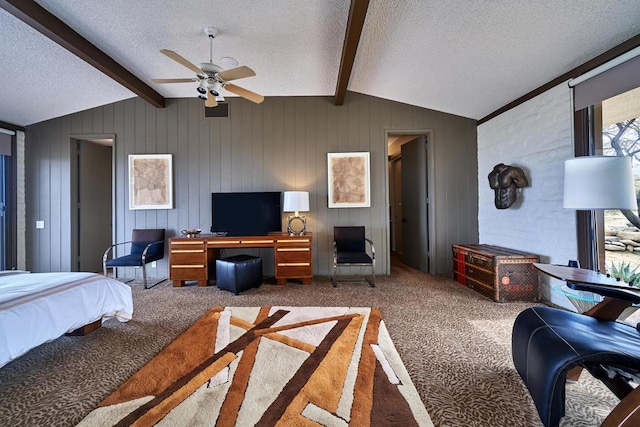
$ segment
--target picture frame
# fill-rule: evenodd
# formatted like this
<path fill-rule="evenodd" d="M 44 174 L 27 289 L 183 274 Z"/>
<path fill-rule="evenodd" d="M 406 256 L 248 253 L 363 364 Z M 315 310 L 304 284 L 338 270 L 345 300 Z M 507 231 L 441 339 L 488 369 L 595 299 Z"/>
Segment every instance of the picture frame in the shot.
<path fill-rule="evenodd" d="M 350 152 L 348 153 L 327 153 L 328 173 L 328 208 L 350 208 L 371 207 L 370 192 L 370 152 Z"/>
<path fill-rule="evenodd" d="M 129 176 L 129 210 L 157 209 L 173 209 L 173 191 L 172 158 L 172 154 L 135 154 L 128 156 Z"/>

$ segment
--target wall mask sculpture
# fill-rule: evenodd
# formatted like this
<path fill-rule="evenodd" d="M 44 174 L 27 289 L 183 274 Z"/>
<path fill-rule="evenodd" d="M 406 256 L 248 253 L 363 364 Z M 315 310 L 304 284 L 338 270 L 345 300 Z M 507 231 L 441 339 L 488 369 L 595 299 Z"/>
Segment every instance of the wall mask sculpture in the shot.
<path fill-rule="evenodd" d="M 501 163 L 496 165 L 488 176 L 489 184 L 491 188 L 495 190 L 495 198 L 494 202 L 497 209 L 506 209 L 513 205 L 517 199 L 519 193 L 518 189 L 529 186 L 528 180 L 521 168 L 507 165 Z"/>

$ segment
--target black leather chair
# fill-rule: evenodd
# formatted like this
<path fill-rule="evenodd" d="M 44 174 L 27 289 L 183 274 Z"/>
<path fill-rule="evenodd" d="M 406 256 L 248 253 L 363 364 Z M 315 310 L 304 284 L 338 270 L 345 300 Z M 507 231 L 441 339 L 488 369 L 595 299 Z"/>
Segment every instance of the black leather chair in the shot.
<path fill-rule="evenodd" d="M 333 259 L 333 268 L 332 283 L 334 287 L 337 287 L 337 271 L 339 267 L 344 267 L 363 266 L 370 267 L 372 272 L 370 277 L 365 276 L 364 279 L 371 287 L 375 287 L 375 249 L 372 240 L 365 237 L 365 226 L 334 226 Z M 366 251 L 367 243 L 369 244 L 370 254 Z"/>
<path fill-rule="evenodd" d="M 607 417 L 602 426 L 640 426 L 640 387 L 636 388 L 630 383 L 640 382 L 640 333 L 636 328 L 615 321 L 621 312 L 632 304 L 640 304 L 640 292 L 582 283 L 567 283 L 572 289 L 597 293 L 605 297 L 604 301 L 584 314 L 548 307 L 532 307 L 520 313 L 514 323 L 512 337 L 512 355 L 514 364 L 531 395 L 544 425 L 548 427 L 556 427 L 565 413 L 565 384 L 567 379 L 577 380 L 582 369 L 587 369 L 593 376 L 601 381 L 621 399 L 620 403 Z"/>
<path fill-rule="evenodd" d="M 126 242 L 116 243 L 105 250 L 103 257 L 103 273 L 107 277 L 107 268 L 130 267 L 142 268 L 144 289 L 148 289 L 146 270 L 146 264 L 159 260 L 164 257 L 164 251 L 165 229 L 134 229 L 132 232 L 132 239 Z M 131 246 L 129 254 L 120 257 L 109 259 L 109 255 L 116 246 L 130 244 Z"/>

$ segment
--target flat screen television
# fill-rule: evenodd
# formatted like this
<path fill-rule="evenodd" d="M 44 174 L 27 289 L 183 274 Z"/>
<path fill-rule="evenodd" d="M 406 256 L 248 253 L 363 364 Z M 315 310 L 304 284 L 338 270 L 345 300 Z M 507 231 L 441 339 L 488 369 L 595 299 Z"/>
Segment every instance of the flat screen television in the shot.
<path fill-rule="evenodd" d="M 230 236 L 264 235 L 269 233 L 282 231 L 282 219 L 281 192 L 238 192 L 234 193 L 212 193 L 212 220 L 211 233 L 226 233 Z"/>

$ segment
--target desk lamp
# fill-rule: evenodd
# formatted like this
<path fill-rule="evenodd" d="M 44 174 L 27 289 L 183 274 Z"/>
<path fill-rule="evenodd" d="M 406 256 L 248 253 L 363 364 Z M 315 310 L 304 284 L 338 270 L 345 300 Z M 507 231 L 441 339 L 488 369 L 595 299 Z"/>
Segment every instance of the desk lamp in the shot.
<path fill-rule="evenodd" d="M 591 227 L 592 239 L 594 243 L 592 255 L 594 261 L 597 260 L 597 242 L 595 224 L 595 210 L 613 209 L 628 210 L 636 210 L 637 206 L 631 162 L 631 158 L 626 156 L 613 157 L 609 156 L 583 156 L 565 161 L 564 187 L 564 197 L 563 208 L 591 211 Z"/>
<path fill-rule="evenodd" d="M 306 234 L 306 216 L 299 216 L 299 212 L 309 212 L 309 193 L 305 191 L 284 191 L 284 201 L 283 212 L 294 212 L 294 216 L 288 216 L 287 225 L 287 232 L 293 236 Z"/>

